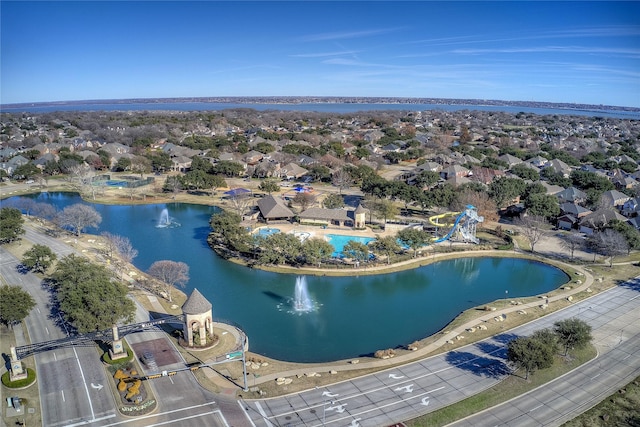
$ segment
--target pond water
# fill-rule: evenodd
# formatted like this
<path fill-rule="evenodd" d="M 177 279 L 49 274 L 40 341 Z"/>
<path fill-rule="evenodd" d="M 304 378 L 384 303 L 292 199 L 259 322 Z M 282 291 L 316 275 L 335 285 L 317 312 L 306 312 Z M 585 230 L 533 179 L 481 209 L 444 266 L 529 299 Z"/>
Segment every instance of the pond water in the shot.
<path fill-rule="evenodd" d="M 244 267 L 222 260 L 207 246 L 206 239 L 210 229 L 207 221 L 218 208 L 191 204 L 173 203 L 153 205 L 120 206 L 91 204 L 104 218 L 99 228 L 86 231 L 97 234 L 106 231 L 128 237 L 140 254 L 132 261 L 141 270 L 147 270 L 155 260 L 183 261 L 190 266 L 190 280 L 185 290 L 188 294 L 195 287 L 213 304 L 214 317 L 234 321 L 248 334 L 251 351 L 277 359 L 300 362 L 321 362 L 367 355 L 379 350 L 408 344 L 437 332 L 463 310 L 505 297 L 515 298 L 545 293 L 558 287 L 569 279 L 563 272 L 546 264 L 514 258 L 459 258 L 397 273 L 368 276 L 339 277 L 309 276 L 305 278 L 309 296 L 313 301 L 315 309 L 307 313 L 294 312 L 293 303 L 297 276 L 272 273 Z M 84 203 L 78 196 L 68 193 L 44 193 L 32 196 L 38 201 L 50 203 L 61 209 L 69 204 Z M 158 228 L 158 221 L 164 209 L 179 226 Z M 0 205 L 11 203 L 11 198 Z"/>

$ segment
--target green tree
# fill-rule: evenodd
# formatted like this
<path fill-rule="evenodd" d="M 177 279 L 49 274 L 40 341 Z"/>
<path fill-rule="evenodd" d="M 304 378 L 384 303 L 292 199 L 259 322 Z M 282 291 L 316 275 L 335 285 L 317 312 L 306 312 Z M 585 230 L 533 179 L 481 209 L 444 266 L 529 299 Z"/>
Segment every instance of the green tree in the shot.
<path fill-rule="evenodd" d="M 540 173 L 535 169 L 531 167 L 521 163 L 513 166 L 510 171 L 515 175 L 522 179 L 532 181 L 538 181 L 540 177 Z"/>
<path fill-rule="evenodd" d="M 414 253 L 412 257 L 417 258 L 417 250 L 425 246 L 431 241 L 431 237 L 429 233 L 423 230 L 415 228 L 404 228 L 398 232 L 396 237 L 403 245 L 408 247 L 412 249 Z"/>
<path fill-rule="evenodd" d="M 213 198 L 217 189 L 222 187 L 226 187 L 227 184 L 223 176 L 219 175 L 207 175 L 204 183 L 205 187 L 211 189 L 211 194 Z"/>
<path fill-rule="evenodd" d="M 286 233 L 276 233 L 268 236 L 264 239 L 264 243 L 258 259 L 259 264 L 271 264 L 275 265 L 284 264 L 296 264 L 297 258 L 302 249 L 302 244 L 296 236 Z"/>
<path fill-rule="evenodd" d="M 261 181 L 258 187 L 259 190 L 266 192 L 269 194 L 276 192 L 280 190 L 280 187 L 278 183 L 275 179 L 271 178 L 268 178 Z"/>
<path fill-rule="evenodd" d="M 416 176 L 415 181 L 415 185 L 421 188 L 429 188 L 436 184 L 440 179 L 440 175 L 436 172 L 428 170 L 423 170 Z"/>
<path fill-rule="evenodd" d="M 346 257 L 355 259 L 358 263 L 368 260 L 369 256 L 369 249 L 367 245 L 363 243 L 354 240 L 350 240 L 343 246 L 342 254 Z"/>
<path fill-rule="evenodd" d="M 40 173 L 40 170 L 36 166 L 29 162 L 29 163 L 24 164 L 17 167 L 14 169 L 12 176 L 15 179 L 29 179 L 34 177 Z"/>
<path fill-rule="evenodd" d="M 323 261 L 330 258 L 335 249 L 329 242 L 319 238 L 307 238 L 302 244 L 302 254 L 308 264 L 320 266 Z"/>
<path fill-rule="evenodd" d="M 275 151 L 275 147 L 271 144 L 266 142 L 259 142 L 259 143 L 255 145 L 254 149 L 259 152 L 263 154 L 267 154 L 272 152 Z"/>
<path fill-rule="evenodd" d="M 234 212 L 224 210 L 211 216 L 209 223 L 212 231 L 208 239 L 210 246 L 216 246 L 218 241 L 223 246 L 232 250 L 239 251 L 250 251 L 251 247 L 248 231 L 240 225 L 241 221 L 240 215 Z"/>
<path fill-rule="evenodd" d="M 392 236 L 386 236 L 384 237 L 379 237 L 374 241 L 369 244 L 369 247 L 374 253 L 383 254 L 387 257 L 387 264 L 390 264 L 391 256 L 401 250 L 396 238 Z"/>
<path fill-rule="evenodd" d="M 150 160 L 152 169 L 156 171 L 160 171 L 163 172 L 172 168 L 173 162 L 169 154 L 161 151 L 151 152 L 153 153 L 148 154 L 148 159 Z"/>
<path fill-rule="evenodd" d="M 333 193 L 329 193 L 325 198 L 322 203 L 325 208 L 330 209 L 338 209 L 344 207 L 345 205 L 343 197 L 339 194 Z"/>
<path fill-rule="evenodd" d="M 1 209 L 0 210 L 0 243 L 9 243 L 18 239 L 20 235 L 26 233 L 23 228 L 24 220 L 21 212 L 19 209 L 6 207 Z"/>
<path fill-rule="evenodd" d="M 527 210 L 530 215 L 540 216 L 548 219 L 556 217 L 560 214 L 560 209 L 557 197 L 547 194 L 535 193 L 527 197 L 524 204 Z"/>
<path fill-rule="evenodd" d="M 214 165 L 211 172 L 215 174 L 220 174 L 229 177 L 239 176 L 244 170 L 243 166 L 237 162 L 229 161 L 220 161 Z"/>
<path fill-rule="evenodd" d="M 131 169 L 131 165 L 132 163 L 130 158 L 128 157 L 120 157 L 117 161 L 114 167 L 115 171 L 126 171 Z"/>
<path fill-rule="evenodd" d="M 127 295 L 127 288 L 121 283 L 113 280 L 112 274 L 103 266 L 92 264 L 88 259 L 72 254 L 60 260 L 55 271 L 51 276 L 51 282 L 55 291 L 55 298 L 65 320 L 81 333 L 104 330 L 121 321 L 131 321 L 135 312 L 135 304 Z"/>
<path fill-rule="evenodd" d="M 205 187 L 207 178 L 207 173 L 199 169 L 195 169 L 187 172 L 182 178 L 182 183 L 185 188 L 189 189 L 193 189 L 197 191 Z"/>
<path fill-rule="evenodd" d="M 26 251 L 22 259 L 22 264 L 27 268 L 35 272 L 44 273 L 53 263 L 57 258 L 55 254 L 48 246 L 38 244 L 34 244 L 31 249 Z"/>
<path fill-rule="evenodd" d="M 526 370 L 525 380 L 528 380 L 529 375 L 539 369 L 543 369 L 552 366 L 553 362 L 554 351 L 549 344 L 541 340 L 531 337 L 519 337 L 512 340 L 508 343 L 507 354 L 507 359 L 519 367 Z"/>
<path fill-rule="evenodd" d="M 554 331 L 558 338 L 558 343 L 564 347 L 564 355 L 566 356 L 569 350 L 575 348 L 582 348 L 588 344 L 592 339 L 591 331 L 592 329 L 590 325 L 580 319 L 574 318 L 570 318 L 554 322 Z"/>
<path fill-rule="evenodd" d="M 519 178 L 502 177 L 498 179 L 493 180 L 489 186 L 489 194 L 495 202 L 497 207 L 500 208 L 505 207 L 505 205 L 517 197 L 523 194 L 526 187 L 526 182 Z"/>
<path fill-rule="evenodd" d="M 27 292 L 17 285 L 0 285 L 0 322 L 8 326 L 11 326 L 20 322 L 25 318 L 36 304 L 31 295 Z"/>
<path fill-rule="evenodd" d="M 196 155 L 191 158 L 192 162 L 190 168 L 191 171 L 198 170 L 202 171 L 206 173 L 211 173 L 213 168 L 213 164 L 208 160 L 200 156 Z"/>

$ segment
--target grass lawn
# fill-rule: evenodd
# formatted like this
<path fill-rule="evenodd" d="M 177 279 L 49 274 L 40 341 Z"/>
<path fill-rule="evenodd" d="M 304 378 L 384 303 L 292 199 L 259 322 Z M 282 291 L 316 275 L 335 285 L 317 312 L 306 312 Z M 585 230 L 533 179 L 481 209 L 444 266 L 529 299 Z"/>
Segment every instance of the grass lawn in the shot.
<path fill-rule="evenodd" d="M 628 426 L 635 427 L 640 426 L 640 376 L 626 386 L 615 393 L 609 396 L 596 406 L 563 425 L 565 427 L 601 427 Z"/>

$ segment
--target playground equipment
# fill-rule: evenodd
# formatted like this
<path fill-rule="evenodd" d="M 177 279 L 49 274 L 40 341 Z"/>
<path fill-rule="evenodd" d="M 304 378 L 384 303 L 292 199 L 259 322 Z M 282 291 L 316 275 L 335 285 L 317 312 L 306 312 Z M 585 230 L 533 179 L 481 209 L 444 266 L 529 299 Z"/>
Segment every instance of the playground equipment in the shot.
<path fill-rule="evenodd" d="M 433 216 L 429 218 L 430 223 L 438 227 L 451 225 L 451 228 L 445 236 L 435 239 L 432 243 L 439 243 L 448 240 L 455 235 L 458 234 L 463 242 L 472 242 L 478 244 L 479 240 L 476 236 L 476 224 L 485 220 L 482 216 L 478 216 L 476 207 L 468 204 L 463 212 L 450 212 Z M 447 217 L 457 216 L 453 224 L 445 222 L 443 223 L 439 222 L 439 220 Z"/>

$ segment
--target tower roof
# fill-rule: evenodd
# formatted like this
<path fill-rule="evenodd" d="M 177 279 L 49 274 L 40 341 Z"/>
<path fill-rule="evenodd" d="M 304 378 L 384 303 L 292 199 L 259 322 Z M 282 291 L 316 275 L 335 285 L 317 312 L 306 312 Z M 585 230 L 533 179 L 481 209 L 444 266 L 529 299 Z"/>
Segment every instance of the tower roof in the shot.
<path fill-rule="evenodd" d="M 202 314 L 207 312 L 212 309 L 212 304 L 195 288 L 182 307 L 182 312 L 185 314 Z"/>
<path fill-rule="evenodd" d="M 358 204 L 357 208 L 355 210 L 355 214 L 367 213 L 366 212 L 367 210 L 360 204 Z"/>

